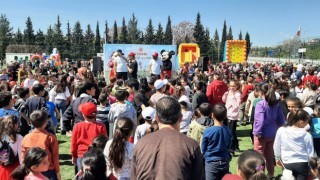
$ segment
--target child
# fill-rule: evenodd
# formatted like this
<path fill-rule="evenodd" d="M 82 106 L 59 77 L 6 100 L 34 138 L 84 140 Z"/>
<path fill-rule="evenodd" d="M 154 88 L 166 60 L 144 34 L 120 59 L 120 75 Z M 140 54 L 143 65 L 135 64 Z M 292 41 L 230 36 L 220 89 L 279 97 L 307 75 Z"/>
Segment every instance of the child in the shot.
<path fill-rule="evenodd" d="M 101 150 L 96 148 L 91 148 L 93 149 L 88 150 L 83 156 L 81 163 L 81 170 L 82 174 L 79 179 L 80 180 L 87 180 L 91 179 L 102 180 L 107 180 L 106 174 L 107 164 L 103 154 Z"/>
<path fill-rule="evenodd" d="M 142 116 L 145 121 L 145 123 L 138 126 L 135 132 L 134 140 L 134 144 L 135 144 L 143 137 L 144 137 L 147 130 L 149 128 L 152 126 L 152 120 L 154 119 L 155 113 L 155 109 L 154 109 L 151 107 L 147 107 L 143 110 L 142 111 Z"/>
<path fill-rule="evenodd" d="M 182 120 L 180 124 L 180 133 L 182 133 L 186 135 L 188 131 L 190 123 L 191 123 L 192 117 L 192 111 L 189 111 L 188 108 L 189 108 L 188 105 L 190 104 L 186 103 L 188 102 L 182 101 L 180 103 L 181 108 Z"/>
<path fill-rule="evenodd" d="M 251 179 L 262 180 L 268 180 L 268 178 L 265 174 L 264 172 L 265 166 L 265 162 L 263 156 L 257 152 L 253 150 L 248 150 L 240 154 L 240 155 L 238 159 L 238 173 L 239 174 L 235 175 L 228 174 L 223 177 L 222 180 L 247 180 Z"/>
<path fill-rule="evenodd" d="M 230 129 L 222 123 L 227 119 L 227 108 L 223 105 L 215 105 L 212 110 L 212 114 L 214 121 L 214 126 L 208 128 L 204 130 L 201 150 L 205 160 L 205 171 L 206 179 L 221 179 L 224 175 L 229 173 L 229 162 L 231 158 L 229 152 L 230 144 L 232 135 Z"/>
<path fill-rule="evenodd" d="M 22 141 L 22 159 L 25 163 L 28 159 L 25 158 L 25 157 L 27 153 L 27 150 L 33 147 L 40 147 L 45 150 L 47 151 L 48 155 L 49 167 L 47 171 L 43 172 L 44 173 L 42 174 L 50 179 L 56 179 L 60 180 L 61 178 L 60 172 L 59 157 L 59 152 L 58 141 L 54 135 L 45 130 L 45 128 L 47 125 L 48 117 L 48 113 L 45 111 L 36 110 L 31 114 L 30 119 L 31 123 L 34 127 L 35 129 L 24 137 Z"/>
<path fill-rule="evenodd" d="M 229 91 L 228 91 L 223 95 L 222 100 L 226 105 L 227 111 L 228 125 L 230 129 L 232 134 L 230 150 L 230 151 L 234 157 L 235 153 L 236 152 L 234 151 L 239 150 L 239 144 L 236 132 L 237 123 L 239 116 L 239 109 L 241 102 L 241 94 L 239 90 L 239 88 L 240 86 L 238 82 L 234 80 L 231 80 L 229 86 Z"/>
<path fill-rule="evenodd" d="M 191 92 L 191 90 L 188 84 L 188 79 L 185 77 L 181 78 L 181 82 L 180 80 L 182 86 L 183 86 L 185 90 L 185 94 L 189 99 Z"/>
<path fill-rule="evenodd" d="M 100 103 L 97 109 L 96 121 L 104 124 L 107 130 L 109 130 L 109 126 L 108 115 L 110 110 L 110 106 L 108 100 L 108 95 L 104 93 L 101 93 L 99 96 L 99 103 Z"/>
<path fill-rule="evenodd" d="M 315 177 L 314 180 L 319 180 L 320 178 L 320 158 L 318 157 L 316 158 L 312 158 L 309 160 L 309 164 L 311 169 L 311 171 L 314 177 Z"/>
<path fill-rule="evenodd" d="M 91 102 L 87 102 L 85 103 L 84 103 L 79 106 L 79 110 L 82 114 L 84 119 L 84 121 L 80 122 L 74 126 L 73 133 L 72 131 L 71 147 L 72 163 L 77 166 L 78 170 L 80 170 L 80 163 L 84 153 L 87 151 L 89 146 L 92 142 L 95 137 L 99 135 L 103 135 L 107 136 L 107 132 L 105 126 L 101 123 L 95 122 L 97 110 L 97 106 L 93 103 Z"/>
<path fill-rule="evenodd" d="M 198 142 L 200 145 L 201 147 L 202 138 L 204 130 L 208 127 L 213 126 L 213 122 L 210 118 L 211 113 L 212 115 L 212 106 L 208 103 L 204 103 L 200 105 L 199 109 L 201 117 L 197 119 L 192 121 L 189 127 L 189 129 L 187 135 L 189 137 L 190 137 Z"/>
<path fill-rule="evenodd" d="M 273 148 L 274 150 L 275 157 L 277 161 L 277 165 L 282 166 L 282 162 L 286 169 L 293 171 L 293 176 L 297 179 L 307 179 L 308 175 L 308 163 L 310 158 L 313 157 L 314 152 L 312 136 L 308 133 L 304 129 L 308 124 L 311 117 L 306 111 L 299 109 L 295 111 L 297 112 L 291 111 L 288 118 L 288 122 L 287 126 L 279 128 L 276 135 Z"/>
<path fill-rule="evenodd" d="M 97 136 L 93 139 L 93 141 L 91 145 L 90 145 L 89 149 L 94 148 L 98 148 L 103 151 L 105 147 L 108 140 L 108 138 L 104 135 L 99 135 Z"/>
<path fill-rule="evenodd" d="M 108 141 L 104 150 L 104 154 L 107 164 L 108 167 L 107 172 L 107 176 L 109 177 L 113 175 L 114 176 L 118 179 L 130 179 L 130 170 L 131 162 L 133 155 L 134 145 L 128 142 L 128 139 L 131 135 L 133 131 L 134 124 L 133 124 L 132 120 L 126 117 L 122 117 L 120 118 L 119 118 L 116 124 L 114 135 L 112 139 Z"/>
<path fill-rule="evenodd" d="M 110 134 L 109 138 L 112 138 L 114 130 L 115 129 L 114 124 L 116 124 L 117 119 L 121 117 L 126 117 L 130 118 L 133 122 L 134 126 L 134 131 L 135 131 L 137 124 L 137 118 L 136 111 L 132 105 L 128 103 L 125 102 L 127 95 L 127 91 L 125 90 L 117 90 L 115 94 L 116 98 L 118 102 L 115 103 L 111 105 L 110 111 L 108 116 L 109 122 L 109 134 Z"/>
<path fill-rule="evenodd" d="M 18 88 L 17 87 L 16 92 L 18 96 L 14 105 L 14 108 L 18 111 L 19 111 L 21 115 L 20 122 L 21 122 L 20 124 L 19 131 L 18 131 L 20 135 L 24 136 L 29 133 L 30 129 L 30 127 L 28 123 L 27 119 L 30 119 L 28 118 L 23 116 L 24 114 L 25 113 L 21 113 L 25 108 L 25 104 L 26 100 L 30 97 L 30 92 L 28 88 Z"/>
<path fill-rule="evenodd" d="M 58 108 L 56 106 L 53 102 L 49 101 L 49 95 L 48 91 L 45 91 L 44 96 L 43 96 L 46 100 L 46 104 L 50 114 L 51 118 L 49 118 L 48 125 L 50 128 L 51 129 L 47 131 L 54 133 L 52 134 L 55 134 L 57 127 L 57 119 L 59 119 L 60 115 Z"/>
<path fill-rule="evenodd" d="M 316 105 L 314 109 L 314 113 L 315 117 L 312 117 L 310 125 L 311 127 L 311 134 L 313 138 L 313 143 L 315 151 L 318 157 L 320 156 L 320 105 Z"/>
<path fill-rule="evenodd" d="M 195 83 L 195 87 L 194 87 L 196 92 L 194 94 L 192 97 L 192 108 L 195 112 L 195 109 L 199 107 L 202 103 L 204 103 L 208 102 L 208 99 L 205 93 L 203 92 L 202 91 L 204 87 L 205 89 L 205 85 L 203 81 L 196 81 Z"/>
<path fill-rule="evenodd" d="M 139 83 L 136 79 L 132 79 L 128 81 L 126 85 L 126 87 L 129 93 L 128 101 L 131 101 L 129 102 L 134 103 L 134 97 L 137 92 L 139 89 Z"/>
<path fill-rule="evenodd" d="M 34 147 L 29 149 L 26 153 L 25 158 L 22 165 L 21 165 L 16 169 L 15 169 L 11 175 L 11 178 L 18 180 L 48 180 L 48 178 L 41 173 L 48 171 L 48 170 L 50 166 L 49 156 L 47 152 L 39 147 Z"/>
<path fill-rule="evenodd" d="M 1 156 L 0 163 L 0 179 L 3 180 L 9 180 L 9 177 L 12 171 L 17 167 L 18 167 L 21 161 L 21 142 L 23 138 L 22 136 L 18 134 L 18 118 L 14 115 L 7 115 L 9 116 L 4 116 L 3 120 L 0 121 L 0 152 Z"/>
<path fill-rule="evenodd" d="M 11 93 L 9 92 L 0 92 L 0 117 L 3 117 L 7 115 L 14 115 L 18 118 L 18 122 L 20 126 L 20 114 L 17 110 L 13 109 L 14 103 L 15 103 L 15 99 L 13 98 Z"/>

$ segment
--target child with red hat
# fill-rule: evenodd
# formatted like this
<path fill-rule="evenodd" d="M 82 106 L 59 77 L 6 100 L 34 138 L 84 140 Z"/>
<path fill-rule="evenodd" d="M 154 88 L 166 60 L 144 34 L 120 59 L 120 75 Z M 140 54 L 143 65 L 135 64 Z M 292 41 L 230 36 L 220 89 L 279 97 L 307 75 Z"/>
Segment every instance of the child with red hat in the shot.
<path fill-rule="evenodd" d="M 107 136 L 107 133 L 105 125 L 96 121 L 97 107 L 93 102 L 88 102 L 84 103 L 79 106 L 79 110 L 82 114 L 84 119 L 85 120 L 75 125 L 72 133 L 71 146 L 72 163 L 77 166 L 77 169 L 80 170 L 80 163 L 83 156 L 86 151 L 87 151 L 93 140 L 96 136 L 101 135 Z"/>

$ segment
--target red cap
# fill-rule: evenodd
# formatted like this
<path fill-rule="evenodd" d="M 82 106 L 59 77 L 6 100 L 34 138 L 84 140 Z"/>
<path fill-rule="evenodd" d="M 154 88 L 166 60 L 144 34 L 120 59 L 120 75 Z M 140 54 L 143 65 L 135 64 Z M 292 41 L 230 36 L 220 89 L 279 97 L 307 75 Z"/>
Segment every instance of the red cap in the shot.
<path fill-rule="evenodd" d="M 152 56 L 157 57 L 158 55 L 157 51 L 156 53 L 155 51 L 152 55 Z"/>
<path fill-rule="evenodd" d="M 96 104 L 95 104 L 92 102 L 88 102 L 84 103 L 79 106 L 79 110 L 84 116 L 89 117 L 95 117 L 97 113 L 97 108 Z"/>
<path fill-rule="evenodd" d="M 127 55 L 130 56 L 134 56 L 137 55 L 133 52 L 131 52 Z"/>

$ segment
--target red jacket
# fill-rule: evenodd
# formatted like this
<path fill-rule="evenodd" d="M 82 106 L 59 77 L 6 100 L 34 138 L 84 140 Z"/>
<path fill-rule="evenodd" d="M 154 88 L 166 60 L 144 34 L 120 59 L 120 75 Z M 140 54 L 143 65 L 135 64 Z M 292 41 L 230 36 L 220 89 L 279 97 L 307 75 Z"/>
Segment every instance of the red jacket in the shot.
<path fill-rule="evenodd" d="M 307 81 L 310 81 L 318 86 L 319 86 L 319 81 L 316 75 L 312 76 L 311 75 L 307 75 L 303 78 L 302 82 L 302 86 L 304 86 Z"/>
<path fill-rule="evenodd" d="M 82 158 L 84 153 L 88 150 L 89 145 L 91 145 L 94 138 L 99 135 L 103 135 L 107 136 L 107 133 L 105 125 L 101 123 L 95 122 L 90 122 L 82 121 L 84 122 L 77 123 L 74 127 L 72 134 L 71 145 L 71 153 L 72 157 L 77 158 Z"/>
<path fill-rule="evenodd" d="M 228 91 L 228 85 L 222 81 L 220 80 L 213 80 L 209 86 L 207 88 L 206 94 L 208 98 L 208 102 L 213 106 L 217 104 L 225 104 L 222 100 L 222 95 L 223 97 L 224 93 Z"/>
<path fill-rule="evenodd" d="M 243 102 L 247 101 L 248 95 L 254 90 L 254 86 L 252 84 L 250 85 L 245 85 L 243 89 L 241 99 L 241 103 L 243 103 Z"/>

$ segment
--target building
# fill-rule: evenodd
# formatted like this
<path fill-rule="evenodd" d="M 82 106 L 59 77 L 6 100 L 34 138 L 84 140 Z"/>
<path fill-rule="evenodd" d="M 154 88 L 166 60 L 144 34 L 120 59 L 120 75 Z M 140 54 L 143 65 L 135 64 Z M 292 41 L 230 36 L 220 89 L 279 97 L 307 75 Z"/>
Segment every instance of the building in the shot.
<path fill-rule="evenodd" d="M 18 60 L 16 61 L 21 61 L 26 60 L 26 61 L 30 60 L 30 57 L 34 54 L 32 53 L 6 53 L 6 62 L 7 64 L 11 64 L 13 61 Z"/>

